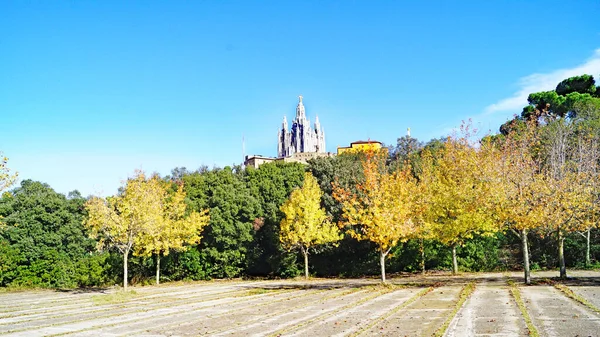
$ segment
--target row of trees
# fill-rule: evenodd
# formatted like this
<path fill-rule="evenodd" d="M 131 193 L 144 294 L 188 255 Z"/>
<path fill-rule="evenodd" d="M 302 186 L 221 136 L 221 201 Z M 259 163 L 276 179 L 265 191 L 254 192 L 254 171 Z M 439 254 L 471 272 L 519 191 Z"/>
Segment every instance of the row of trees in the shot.
<path fill-rule="evenodd" d="M 347 234 L 356 239 L 370 241 L 375 245 L 380 258 L 381 278 L 385 283 L 385 258 L 398 243 L 412 238 L 418 240 L 433 239 L 452 248 L 453 272 L 458 272 L 456 248 L 475 235 L 490 235 L 503 230 L 513 230 L 521 239 L 526 283 L 530 283 L 528 232 L 535 231 L 541 235 L 556 235 L 561 278 L 567 277 L 564 253 L 564 240 L 568 233 L 586 231 L 588 240 L 586 250 L 589 254 L 589 239 L 591 228 L 597 225 L 595 220 L 599 204 L 598 182 L 599 148 L 598 124 L 600 115 L 600 92 L 591 76 L 585 75 L 563 80 L 554 91 L 531 94 L 521 116 L 502 126 L 500 135 L 487 137 L 472 143 L 473 135 L 468 125 L 462 125 L 460 136 L 448 137 L 442 146 L 433 151 L 426 149 L 415 152 L 403 147 L 417 144 L 416 140 L 399 138 L 397 155 L 402 155 L 405 160 L 392 167 L 386 166 L 382 153 L 368 152 L 362 162 L 364 178 L 349 188 L 333 182 L 333 196 L 342 206 L 340 226 L 348 225 Z M 291 211 L 286 203 L 286 215 L 307 224 L 290 229 L 282 223 L 282 229 L 305 233 L 314 220 L 295 216 L 319 206 L 316 201 L 309 206 L 298 204 Z M 309 240 L 296 238 L 306 258 L 304 243 Z M 289 240 L 290 234 L 284 233 L 285 238 Z M 331 241 L 337 240 L 337 236 L 331 236 Z M 586 263 L 591 262 L 587 254 Z M 291 201 L 299 196 L 292 195 Z"/>
<path fill-rule="evenodd" d="M 600 118 L 599 96 L 591 75 L 564 80 L 553 92 L 531 94 L 523 113 L 501 127 L 499 135 L 485 136 L 480 142 L 466 125 L 457 135 L 423 144 L 411 137 L 401 137 L 388 153 L 362 153 L 315 159 L 306 166 L 295 163 L 269 163 L 257 169 L 236 167 L 195 170 L 174 169 L 169 177 L 147 176 L 139 172 L 125 183 L 118 194 L 109 198 L 83 197 L 74 191 L 67 196 L 56 193 L 47 184 L 26 180 L 18 187 L 3 194 L 0 200 L 0 285 L 57 287 L 90 286 L 155 278 L 164 280 L 224 278 L 247 276 L 290 277 L 311 272 L 323 276 L 354 276 L 377 273 L 377 260 L 384 281 L 386 265 L 393 272 L 431 269 L 474 270 L 512 269 L 522 264 L 529 282 L 529 266 L 561 267 L 561 276 L 566 276 L 566 265 L 589 265 L 599 254 L 596 222 L 598 211 L 598 134 Z M 15 178 L 6 168 L 6 158 L 0 168 L 0 188 Z"/>

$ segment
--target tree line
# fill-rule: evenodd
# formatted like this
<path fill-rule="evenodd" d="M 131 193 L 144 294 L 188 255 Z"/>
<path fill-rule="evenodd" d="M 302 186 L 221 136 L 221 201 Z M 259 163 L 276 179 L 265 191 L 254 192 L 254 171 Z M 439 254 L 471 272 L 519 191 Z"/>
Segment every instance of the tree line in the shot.
<path fill-rule="evenodd" d="M 599 184 L 600 90 L 592 76 L 584 75 L 565 79 L 552 91 L 531 94 L 521 114 L 501 126 L 498 134 L 481 136 L 466 122 L 456 134 L 424 143 L 405 135 L 385 151 L 370 151 L 311 160 L 308 165 L 278 162 L 265 164 L 256 169 L 237 166 L 190 171 L 178 167 L 165 177 L 136 172 L 113 197 L 83 197 L 76 191 L 64 196 L 41 182 L 25 180 L 18 187 L 3 193 L 0 203 L 0 285 L 18 287 L 70 287 L 167 281 L 243 277 L 292 277 L 306 275 L 349 277 L 380 274 L 383 282 L 387 273 L 433 270 L 478 271 L 524 269 L 525 282 L 530 283 L 530 269 L 559 267 L 559 276 L 566 277 L 566 267 L 593 267 L 600 256 L 600 243 L 597 229 L 600 201 Z M 16 179 L 4 157 L 0 165 L 0 187 L 7 187 Z"/>

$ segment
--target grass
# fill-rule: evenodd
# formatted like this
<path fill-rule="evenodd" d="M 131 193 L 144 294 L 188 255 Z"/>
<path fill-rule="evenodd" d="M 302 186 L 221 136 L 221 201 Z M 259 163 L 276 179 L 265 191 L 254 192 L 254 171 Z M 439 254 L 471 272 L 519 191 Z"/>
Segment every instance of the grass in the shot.
<path fill-rule="evenodd" d="M 564 285 L 559 283 L 553 283 L 554 287 L 560 291 L 565 295 L 575 301 L 585 306 L 593 311 L 597 313 L 600 313 L 600 308 L 599 308 L 571 290 L 571 289 Z"/>
<path fill-rule="evenodd" d="M 95 305 L 117 304 L 129 301 L 139 296 L 139 294 L 134 290 L 130 290 L 126 291 L 122 290 L 110 294 L 96 295 L 92 296 L 92 300 Z"/>
<path fill-rule="evenodd" d="M 271 292 L 278 291 L 282 291 L 278 289 L 256 288 L 254 289 L 249 290 L 244 294 L 241 295 L 244 296 L 251 296 L 265 294 Z"/>
<path fill-rule="evenodd" d="M 444 335 L 450 324 L 460 309 L 466 301 L 475 290 L 475 282 L 470 282 L 462 288 L 460 293 L 459 298 L 454 308 L 448 316 L 443 324 L 434 332 L 433 336 L 440 337 Z"/>
<path fill-rule="evenodd" d="M 513 280 L 507 280 L 507 282 L 510 287 L 510 292 L 514 299 L 525 321 L 527 328 L 529 331 L 529 336 L 536 337 L 540 337 L 539 333 L 532 320 L 526 308 L 524 301 L 523 301 L 518 287 Z"/>

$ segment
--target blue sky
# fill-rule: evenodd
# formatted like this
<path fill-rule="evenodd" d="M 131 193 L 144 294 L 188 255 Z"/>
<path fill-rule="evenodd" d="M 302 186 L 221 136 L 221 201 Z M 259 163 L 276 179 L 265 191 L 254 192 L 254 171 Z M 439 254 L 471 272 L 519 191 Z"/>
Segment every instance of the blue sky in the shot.
<path fill-rule="evenodd" d="M 173 167 L 223 166 L 242 161 L 242 135 L 245 139 L 247 154 L 276 155 L 276 134 L 284 115 L 293 118 L 298 95 L 303 95 L 308 117 L 313 123 L 317 114 L 326 131 L 327 151 L 360 139 L 375 139 L 390 145 L 410 127 L 413 136 L 425 141 L 445 135 L 469 117 L 480 129 L 496 131 L 500 124 L 522 109 L 528 92 L 551 89 L 563 78 L 585 72 L 600 76 L 600 3 L 596 1 L 311 1 L 15 1 L 0 2 L 0 151 L 10 158 L 9 166 L 20 173 L 20 178 L 40 180 L 65 193 L 76 188 L 84 194 L 114 194 L 121 181 L 138 168 L 167 175 Z"/>

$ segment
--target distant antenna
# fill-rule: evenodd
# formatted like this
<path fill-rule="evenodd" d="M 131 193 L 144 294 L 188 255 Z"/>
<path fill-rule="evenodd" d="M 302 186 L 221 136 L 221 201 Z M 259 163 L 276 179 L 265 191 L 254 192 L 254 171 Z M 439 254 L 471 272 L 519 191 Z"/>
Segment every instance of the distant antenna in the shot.
<path fill-rule="evenodd" d="M 407 128 L 407 136 L 410 137 L 411 137 L 411 132 L 410 128 Z"/>

